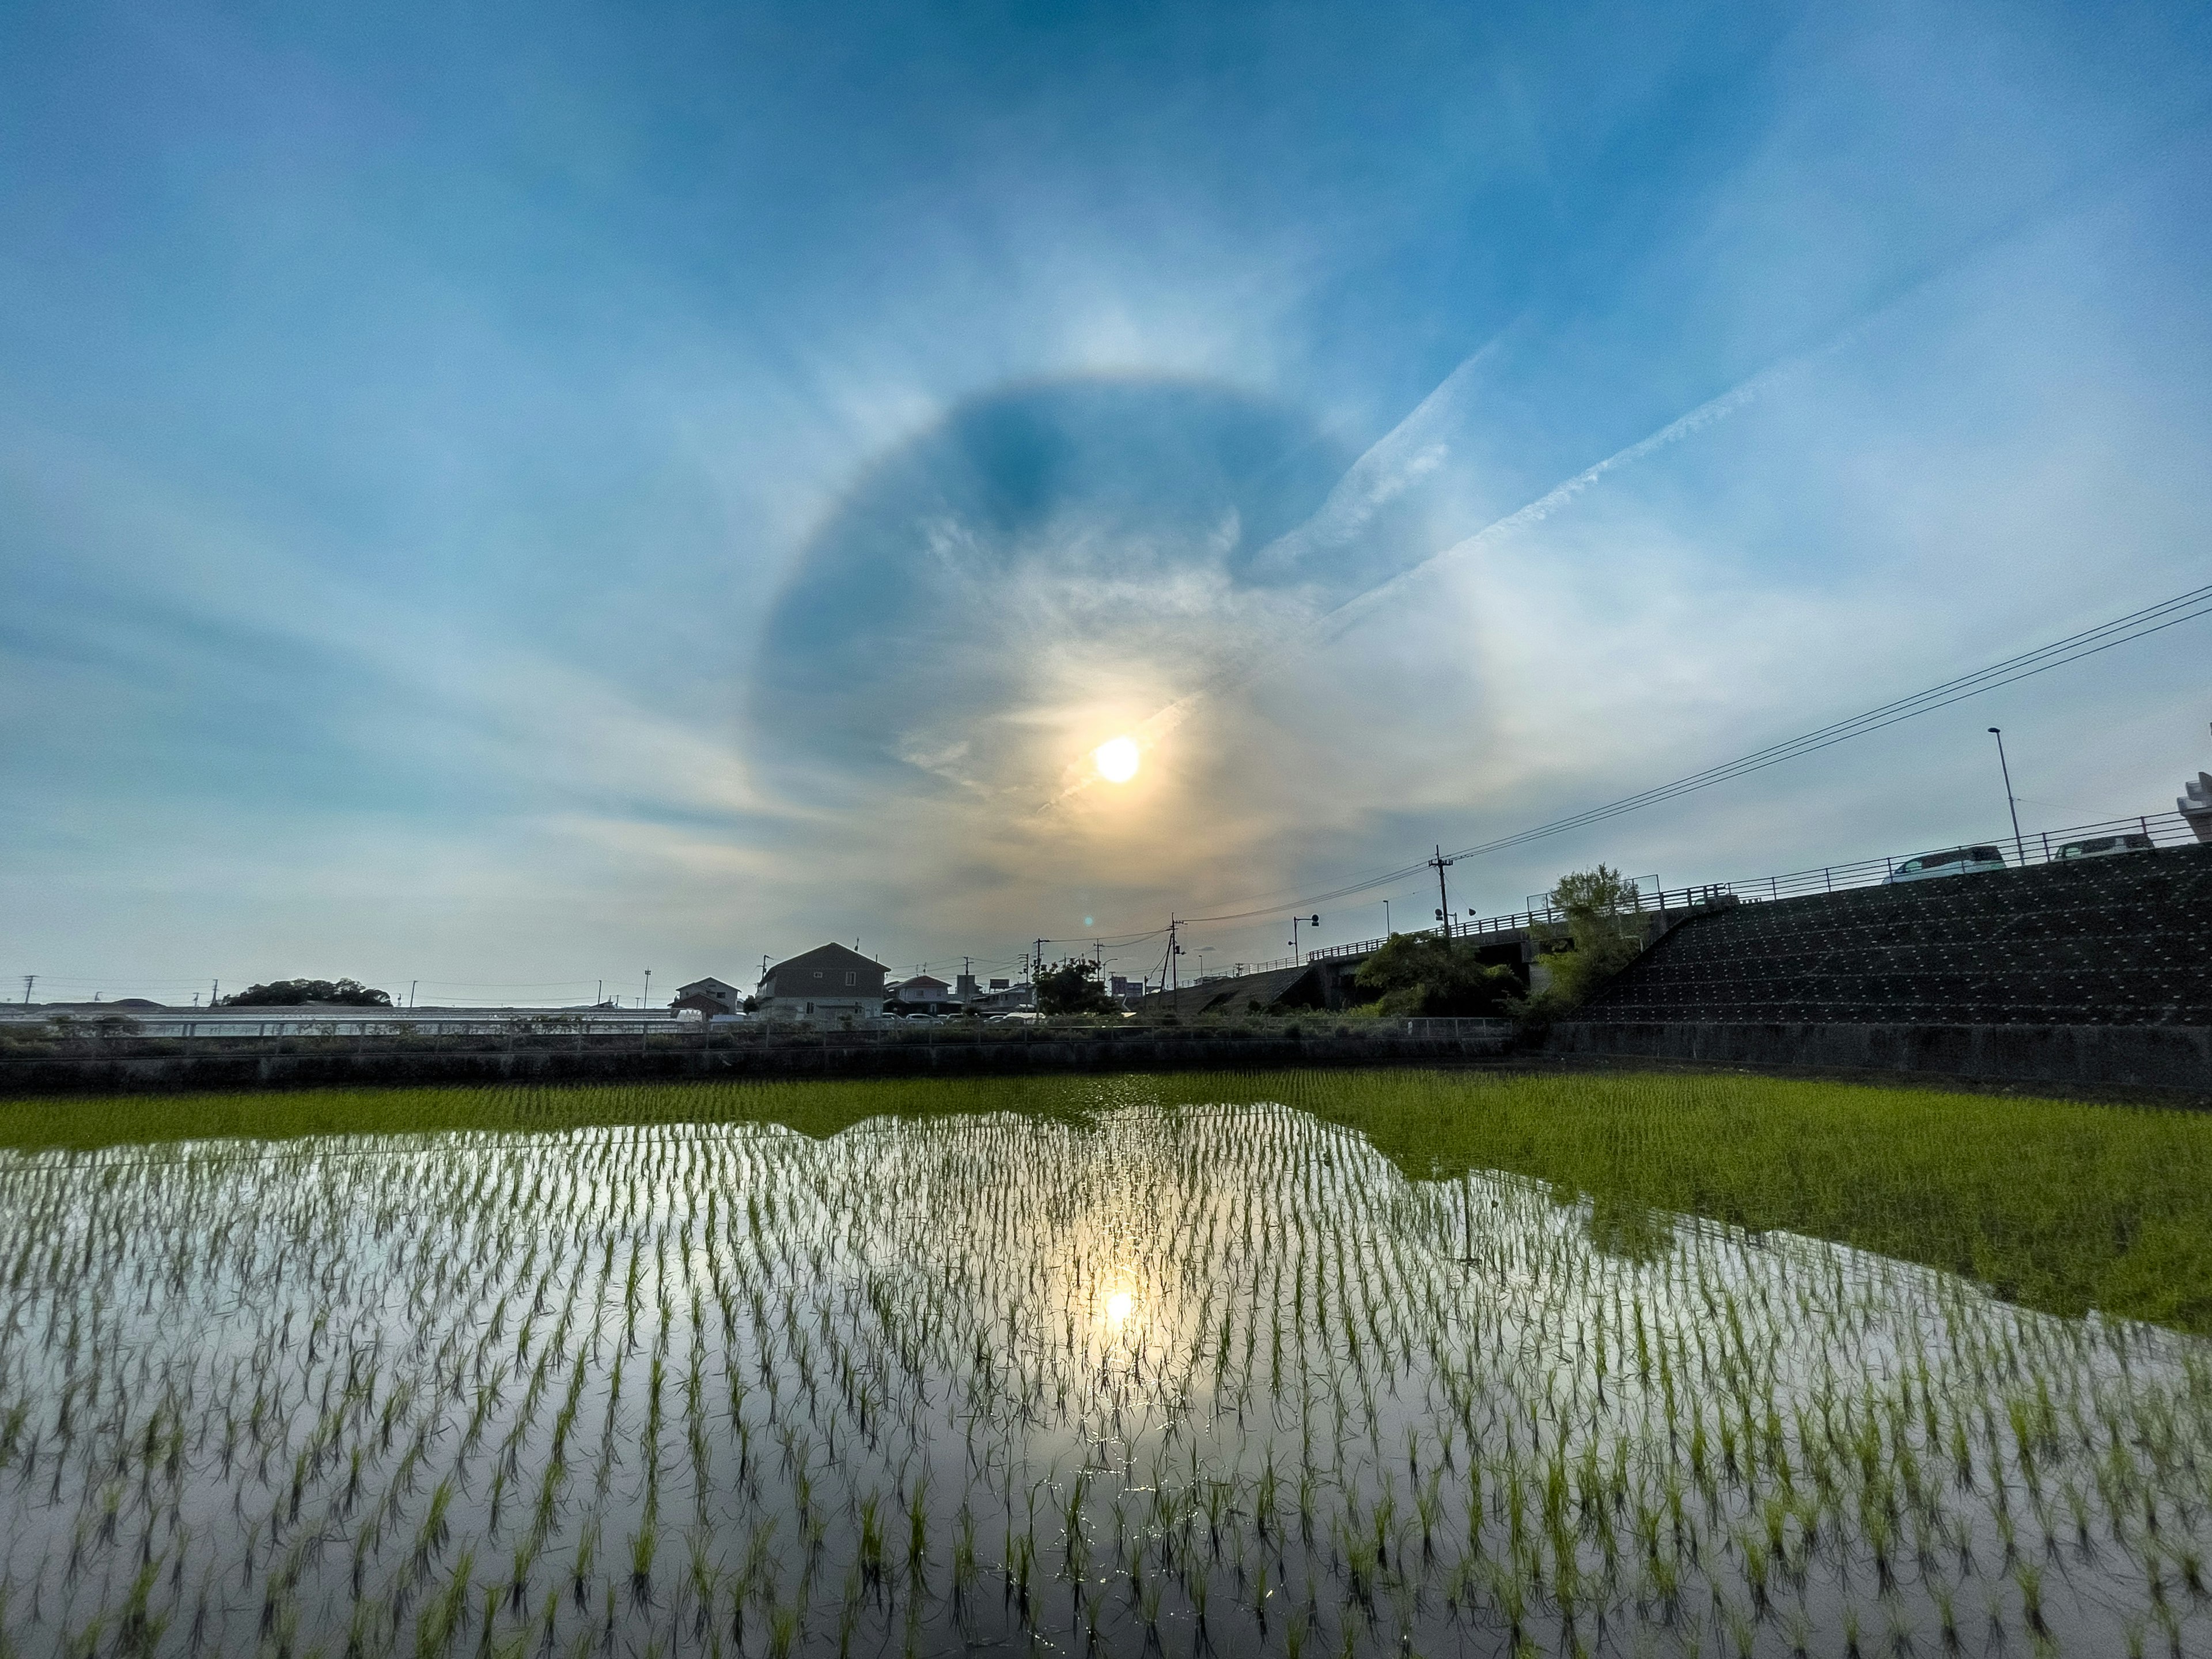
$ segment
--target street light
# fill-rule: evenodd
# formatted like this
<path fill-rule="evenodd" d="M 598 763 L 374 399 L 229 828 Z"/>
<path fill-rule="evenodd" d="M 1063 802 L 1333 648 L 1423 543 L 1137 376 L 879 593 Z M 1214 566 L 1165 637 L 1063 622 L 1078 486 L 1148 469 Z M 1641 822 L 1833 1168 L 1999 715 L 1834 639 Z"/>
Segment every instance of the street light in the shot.
<path fill-rule="evenodd" d="M 2015 834 L 2015 854 L 2019 863 L 2025 865 L 2024 847 L 2018 820 L 2016 802 L 2009 781 L 2008 768 L 2002 739 L 2001 729 L 1994 726 L 1987 729 L 1996 740 L 2011 820 Z"/>
<path fill-rule="evenodd" d="M 1291 920 L 1293 931 L 1291 939 L 1288 941 L 1293 951 L 1294 964 L 1298 958 L 1298 948 L 1297 932 L 1301 924 L 1318 928 L 1321 919 L 1316 913 L 1308 917 L 1293 916 Z"/>

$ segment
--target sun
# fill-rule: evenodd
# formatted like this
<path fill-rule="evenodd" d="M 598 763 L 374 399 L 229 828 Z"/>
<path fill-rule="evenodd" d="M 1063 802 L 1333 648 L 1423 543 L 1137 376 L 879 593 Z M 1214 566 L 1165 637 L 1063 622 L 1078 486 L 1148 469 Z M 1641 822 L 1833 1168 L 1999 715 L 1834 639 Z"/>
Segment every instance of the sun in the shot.
<path fill-rule="evenodd" d="M 1134 739 L 1127 735 L 1109 740 L 1093 751 L 1092 759 L 1099 775 L 1108 781 L 1119 784 L 1130 781 L 1139 769 L 1140 751 Z"/>
<path fill-rule="evenodd" d="M 1134 1307 L 1134 1297 L 1128 1291 L 1116 1291 L 1108 1297 L 1106 1305 L 1106 1316 L 1109 1323 L 1119 1325 L 1128 1318 Z"/>

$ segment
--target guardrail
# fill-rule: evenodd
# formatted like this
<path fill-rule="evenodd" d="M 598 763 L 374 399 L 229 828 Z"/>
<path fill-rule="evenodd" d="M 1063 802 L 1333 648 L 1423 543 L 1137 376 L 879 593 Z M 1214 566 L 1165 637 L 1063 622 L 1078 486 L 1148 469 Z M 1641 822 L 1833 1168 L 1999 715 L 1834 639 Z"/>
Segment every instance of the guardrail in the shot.
<path fill-rule="evenodd" d="M 1953 843 L 1959 847 L 1988 847 L 1998 849 L 2007 870 L 2015 870 L 2086 856 L 2126 855 L 2128 852 L 2200 844 L 2206 838 L 2184 813 L 2173 811 L 2101 821 L 2060 829 L 1995 836 Z M 1713 882 L 1639 895 L 1638 909 L 1663 918 L 1675 912 L 1691 912 L 1729 902 L 1755 902 L 1889 884 L 1900 865 L 1924 854 L 1915 853 L 1866 859 L 1743 880 Z M 1447 923 L 1450 938 L 1477 939 L 1566 924 L 1566 915 L 1554 906 Z M 1378 939 L 1314 951 L 1306 955 L 1310 963 L 1369 955 L 1389 941 Z M 2130 836 L 2141 838 L 2143 848 L 2114 847 L 2110 853 L 2068 853 L 2068 848 L 2097 842 L 2120 842 Z M 1441 931 L 1435 927 L 1407 932 L 1409 937 L 1431 937 Z"/>

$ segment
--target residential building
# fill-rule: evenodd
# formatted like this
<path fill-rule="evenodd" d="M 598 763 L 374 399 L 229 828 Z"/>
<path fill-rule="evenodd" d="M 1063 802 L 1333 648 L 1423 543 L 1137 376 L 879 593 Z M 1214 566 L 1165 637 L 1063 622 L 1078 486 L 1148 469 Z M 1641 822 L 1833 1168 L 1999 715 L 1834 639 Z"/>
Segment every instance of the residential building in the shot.
<path fill-rule="evenodd" d="M 830 943 L 772 966 L 762 978 L 757 995 L 757 1012 L 775 1017 L 819 1021 L 880 1014 L 885 1000 L 886 967 L 851 949 Z"/>
<path fill-rule="evenodd" d="M 676 1011 L 693 1010 L 708 1018 L 739 1012 L 744 996 L 738 988 L 712 976 L 678 988 L 670 1006 Z"/>
<path fill-rule="evenodd" d="M 921 1014 L 938 1015 L 960 1012 L 963 1004 L 952 995 L 952 988 L 944 981 L 925 974 L 908 979 L 896 988 L 891 1002 L 887 1005 L 887 1011 L 903 1015 Z"/>

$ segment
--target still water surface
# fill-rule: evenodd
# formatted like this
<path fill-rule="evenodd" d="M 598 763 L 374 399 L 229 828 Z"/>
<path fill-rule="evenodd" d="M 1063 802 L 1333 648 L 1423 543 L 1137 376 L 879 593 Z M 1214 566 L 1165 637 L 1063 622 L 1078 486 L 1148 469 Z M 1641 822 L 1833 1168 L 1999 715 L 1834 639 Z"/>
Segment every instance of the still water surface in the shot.
<path fill-rule="evenodd" d="M 2155 1330 L 2024 1314 L 1951 1277 L 1793 1237 L 1753 1237 L 1692 1219 L 1600 1215 L 1516 1176 L 1411 1181 L 1353 1134 L 1267 1102 L 1163 1109 L 1107 1084 L 1089 1121 L 998 1117 L 868 1123 L 822 1143 L 777 1127 L 713 1127 L 172 1146 L 0 1158 L 6 1321 L 0 1327 L 0 1626 L 15 1653 L 530 1654 L 1106 1652 L 1790 1654 L 2212 1652 L 2204 1579 L 2212 1496 L 2212 1346 Z"/>

